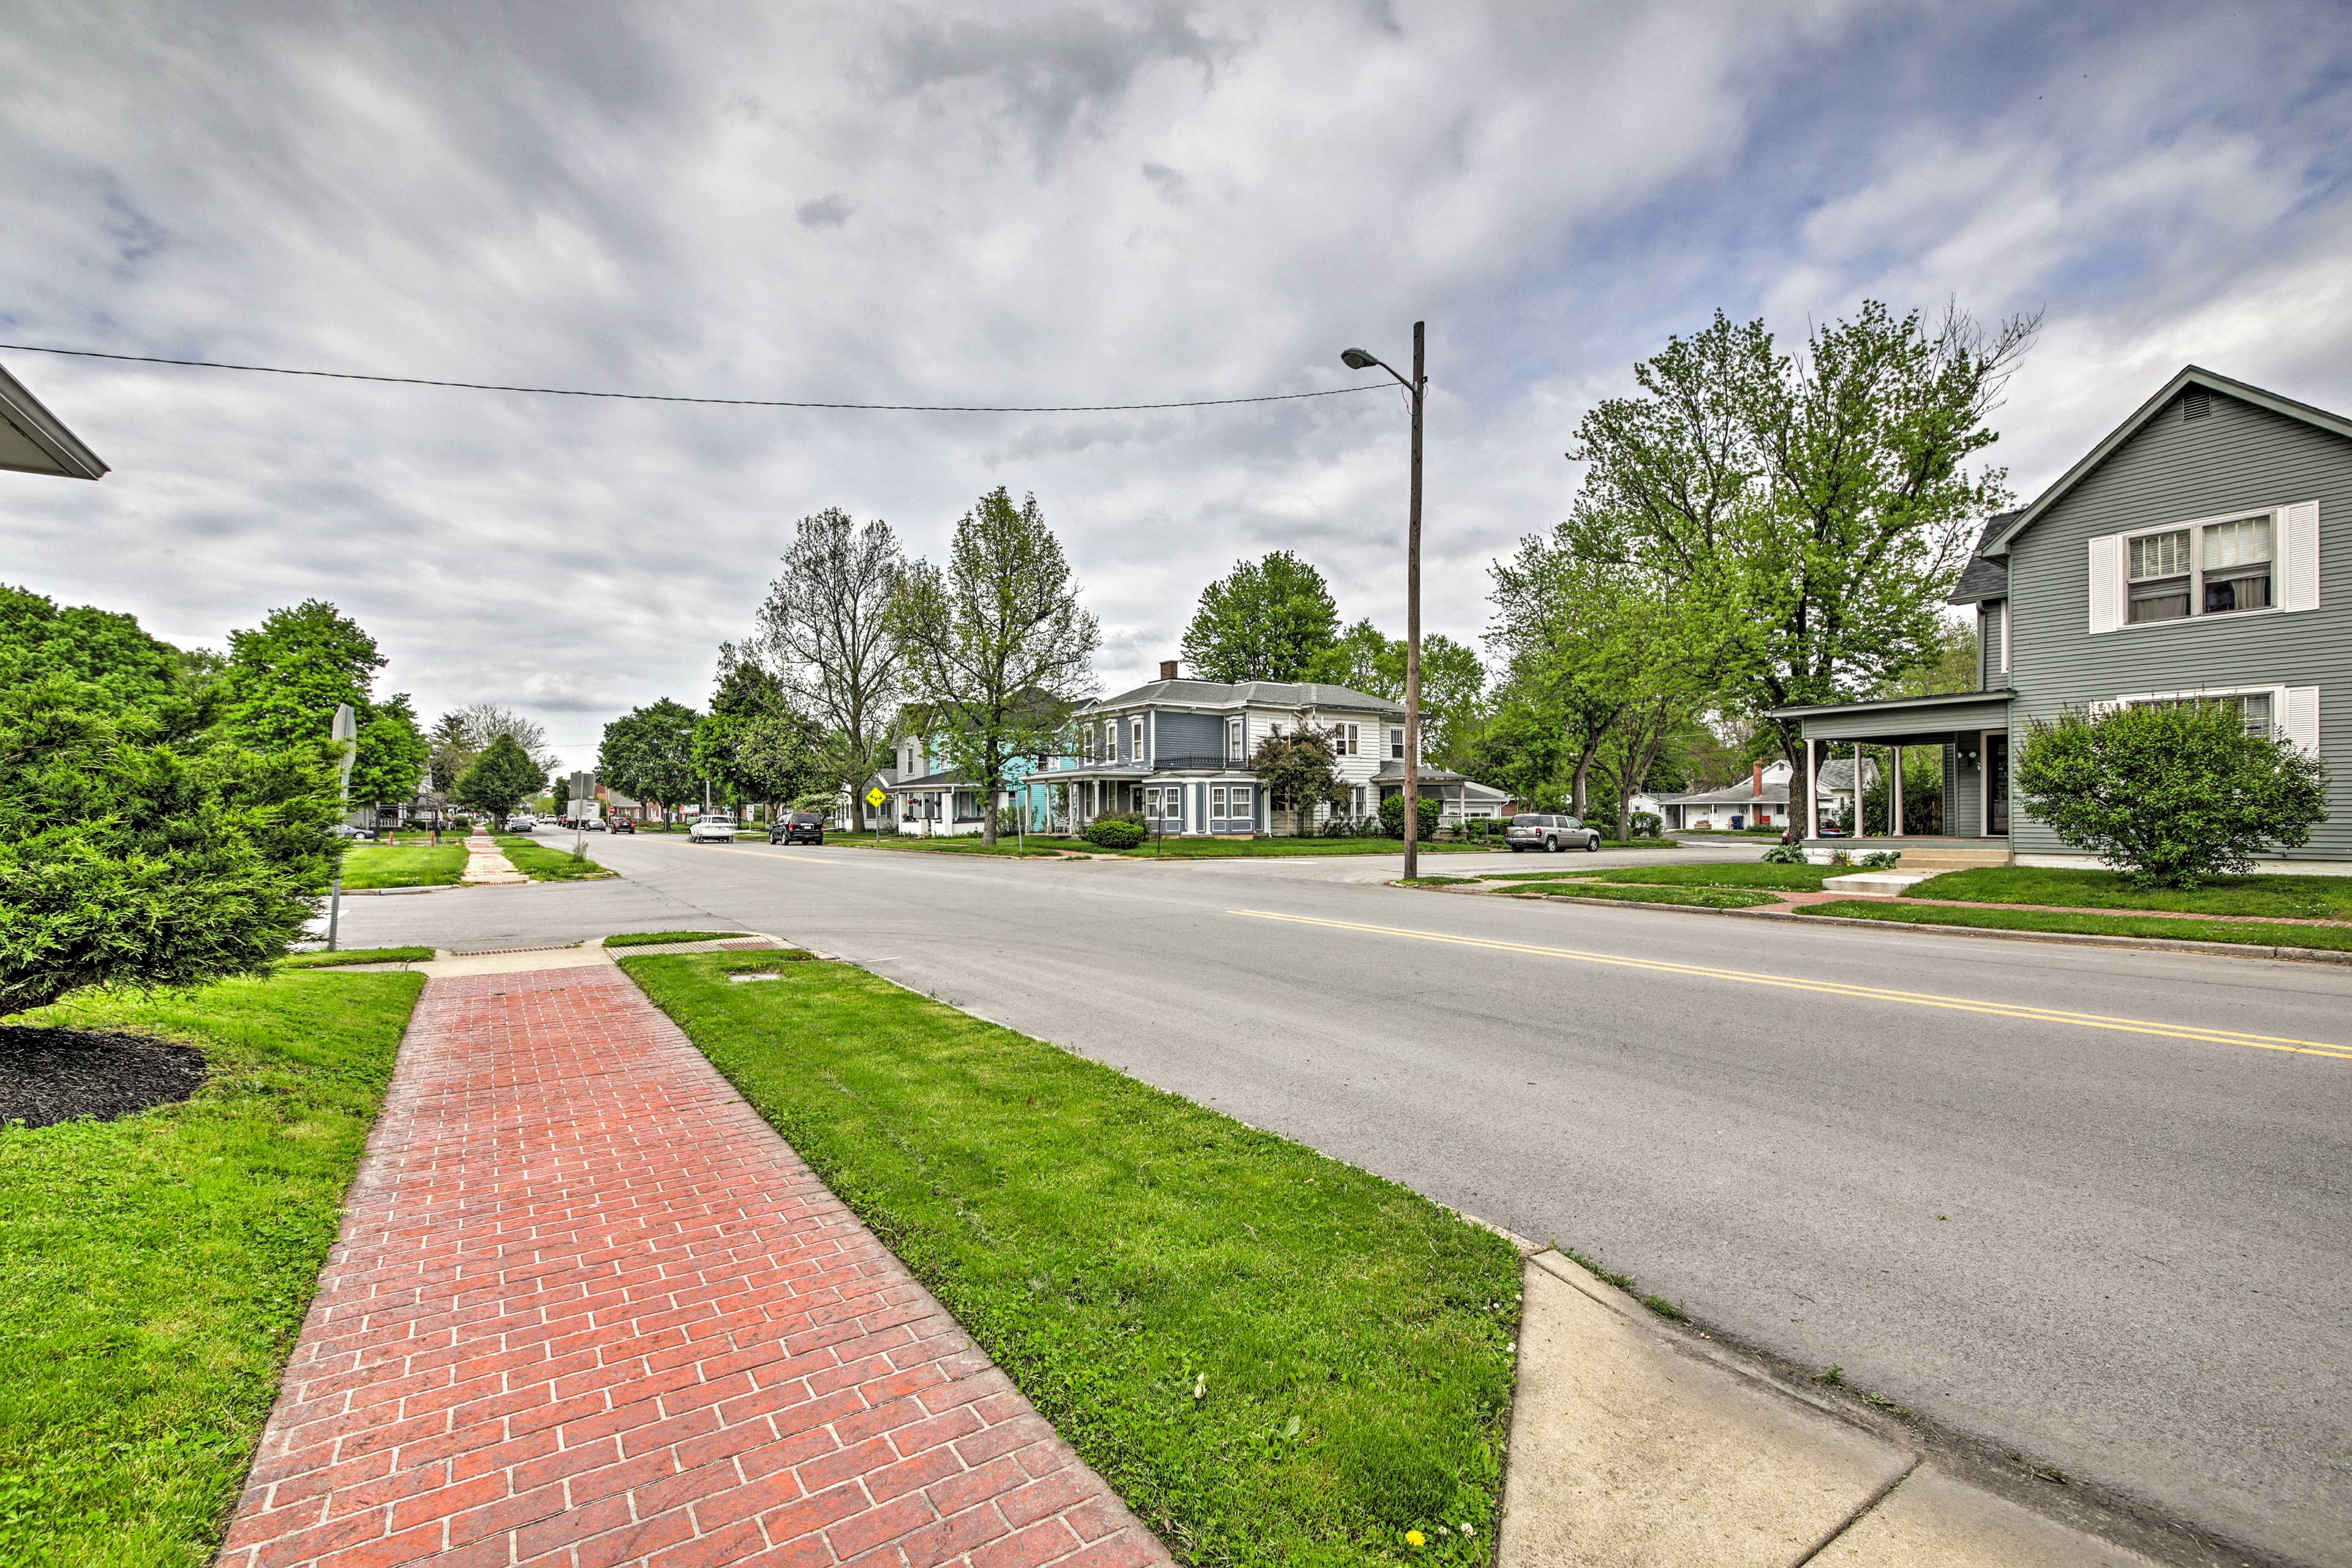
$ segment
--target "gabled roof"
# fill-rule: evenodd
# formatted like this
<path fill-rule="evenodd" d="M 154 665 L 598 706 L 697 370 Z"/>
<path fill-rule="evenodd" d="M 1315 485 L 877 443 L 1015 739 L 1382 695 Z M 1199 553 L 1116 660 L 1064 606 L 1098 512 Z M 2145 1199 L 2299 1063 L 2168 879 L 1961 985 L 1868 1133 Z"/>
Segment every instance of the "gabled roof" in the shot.
<path fill-rule="evenodd" d="M 4 368 L 0 366 L 0 469 L 4 469 L 95 480 L 109 470 L 108 466 Z"/>
<path fill-rule="evenodd" d="M 2200 386 L 2352 440 L 2352 420 L 2190 364 L 2177 374 L 2032 502 L 2009 516 L 2009 521 L 1980 546 L 1982 554 L 2004 555 L 2012 541 L 2190 386 Z"/>
<path fill-rule="evenodd" d="M 1992 515 L 1982 529 L 1974 554 L 1958 577 L 1947 602 L 1957 605 L 2005 597 L 2008 590 L 2008 568 L 2005 560 L 1988 557 L 1981 552 L 2020 515 L 2021 509 Z"/>
<path fill-rule="evenodd" d="M 1146 703 L 1162 703 L 1206 707 L 1259 706 L 1295 709 L 1312 708 L 1402 714 L 1403 705 L 1338 685 L 1262 681 L 1227 683 L 1179 678 L 1152 681 L 1078 709 L 1081 715 Z"/>

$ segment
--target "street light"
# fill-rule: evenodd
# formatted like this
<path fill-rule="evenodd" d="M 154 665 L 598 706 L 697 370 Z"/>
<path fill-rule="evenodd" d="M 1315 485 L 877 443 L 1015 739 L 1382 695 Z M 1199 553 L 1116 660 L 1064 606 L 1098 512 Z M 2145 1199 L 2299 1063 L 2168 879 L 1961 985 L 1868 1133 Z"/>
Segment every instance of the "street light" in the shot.
<path fill-rule="evenodd" d="M 339 704 L 333 717 L 331 737 L 341 753 L 339 788 L 343 814 L 348 818 L 349 779 L 355 761 L 357 731 L 355 715 L 352 704 Z M 327 950 L 334 952 L 338 946 L 342 849 L 339 847 L 331 892 L 331 914 Z"/>
<path fill-rule="evenodd" d="M 1341 361 L 1348 368 L 1359 371 L 1376 367 L 1390 374 L 1409 394 L 1411 418 L 1411 462 L 1407 574 L 1408 623 L 1405 705 L 1406 709 L 1403 786 L 1404 823 L 1404 878 L 1417 877 L 1418 803 L 1418 769 L 1421 666 L 1420 586 L 1423 408 L 1425 387 L 1424 321 L 1413 325 L 1413 372 L 1410 380 L 1368 351 L 1351 347 L 1342 352 Z"/>

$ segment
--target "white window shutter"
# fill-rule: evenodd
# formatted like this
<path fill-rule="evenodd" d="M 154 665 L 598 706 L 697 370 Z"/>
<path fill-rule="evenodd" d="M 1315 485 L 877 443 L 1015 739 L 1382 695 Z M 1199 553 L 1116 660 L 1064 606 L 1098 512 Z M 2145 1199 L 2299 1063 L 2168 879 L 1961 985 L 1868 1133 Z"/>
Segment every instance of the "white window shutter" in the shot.
<path fill-rule="evenodd" d="M 2094 538 L 2088 542 L 2088 576 L 2089 632 L 2095 635 L 2116 630 L 2122 624 L 2126 571 L 2124 537 L 2118 534 Z"/>
<path fill-rule="evenodd" d="M 2282 508 L 2278 535 L 2278 560 L 2283 581 L 2277 601 L 2284 611 L 2315 610 L 2319 604 L 2319 506 L 2315 500 Z"/>
<path fill-rule="evenodd" d="M 2286 688 L 2285 692 L 2284 730 L 2289 742 L 2310 756 L 2317 757 L 2319 749 L 2319 688 L 2314 686 Z"/>

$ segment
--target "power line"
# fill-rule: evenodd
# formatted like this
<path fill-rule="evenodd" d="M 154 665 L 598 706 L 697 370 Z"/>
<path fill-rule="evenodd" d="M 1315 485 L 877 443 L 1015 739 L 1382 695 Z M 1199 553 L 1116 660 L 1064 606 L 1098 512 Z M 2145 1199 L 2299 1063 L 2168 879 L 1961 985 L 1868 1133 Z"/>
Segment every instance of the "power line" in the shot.
<path fill-rule="evenodd" d="M 0 342 L 0 349 L 117 362 L 369 383 L 597 399 L 688 405 L 856 411 L 1030 414 L 1145 411 L 1260 404 L 1316 398 L 1385 389 L 1390 383 L 1369 384 L 1310 392 L 1223 398 L 1103 405 L 908 405 L 702 396 L 538 386 L 283 367 L 78 350 Z"/>

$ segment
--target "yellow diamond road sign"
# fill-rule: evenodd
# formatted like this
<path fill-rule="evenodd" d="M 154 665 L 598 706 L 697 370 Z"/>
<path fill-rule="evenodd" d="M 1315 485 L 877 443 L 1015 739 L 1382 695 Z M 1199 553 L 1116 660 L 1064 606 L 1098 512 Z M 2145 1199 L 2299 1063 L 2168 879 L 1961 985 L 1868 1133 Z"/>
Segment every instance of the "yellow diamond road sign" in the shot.
<path fill-rule="evenodd" d="M 871 787 L 865 797 L 869 805 L 877 807 L 883 805 L 887 798 L 885 792 L 878 787 Z"/>

